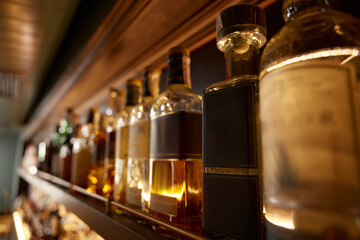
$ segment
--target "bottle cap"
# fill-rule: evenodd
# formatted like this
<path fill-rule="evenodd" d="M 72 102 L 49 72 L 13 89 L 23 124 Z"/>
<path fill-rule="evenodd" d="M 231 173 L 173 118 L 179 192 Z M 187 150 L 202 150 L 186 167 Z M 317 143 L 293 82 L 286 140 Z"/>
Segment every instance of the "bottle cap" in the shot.
<path fill-rule="evenodd" d="M 190 53 L 189 49 L 186 48 L 182 46 L 176 46 L 178 47 L 174 47 L 169 50 L 169 53 L 170 55 L 175 54 L 182 54 L 186 56 L 190 57 Z"/>
<path fill-rule="evenodd" d="M 263 9 L 256 5 L 252 4 L 240 4 L 228 8 L 222 11 L 218 16 L 216 20 L 216 28 L 217 38 L 220 39 L 231 33 L 232 33 L 241 29 L 240 25 L 249 24 L 257 25 L 259 31 L 266 35 L 266 19 L 265 14 Z"/>
<path fill-rule="evenodd" d="M 127 83 L 127 86 L 134 86 L 141 87 L 142 85 L 142 80 L 138 78 L 131 78 L 133 79 L 129 79 Z"/>

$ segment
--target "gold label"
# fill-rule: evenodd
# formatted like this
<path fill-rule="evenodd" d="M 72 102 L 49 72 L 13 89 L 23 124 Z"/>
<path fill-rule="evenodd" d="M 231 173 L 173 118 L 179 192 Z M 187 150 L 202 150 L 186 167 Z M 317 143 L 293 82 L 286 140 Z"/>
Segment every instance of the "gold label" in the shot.
<path fill-rule="evenodd" d="M 151 193 L 150 200 L 150 209 L 168 215 L 173 216 L 177 216 L 177 206 L 178 202 L 176 198 L 172 197 L 170 197 L 154 193 Z"/>
<path fill-rule="evenodd" d="M 308 190 L 314 192 L 313 198 L 325 199 L 330 191 L 326 190 L 324 186 L 343 189 L 344 186 L 351 189 L 358 189 L 358 167 L 357 163 L 360 158 L 359 154 L 358 123 L 356 119 L 356 105 L 354 89 L 355 72 L 352 68 L 330 62 L 311 61 L 292 64 L 273 71 L 266 75 L 262 80 L 260 86 L 260 108 L 262 139 L 262 146 L 264 169 L 264 180 L 266 187 L 279 188 L 285 182 L 289 185 L 284 187 L 307 186 Z M 276 190 L 267 188 L 267 192 L 276 192 Z M 343 198 L 355 198 L 348 195 Z M 323 189 L 320 192 L 314 189 Z M 309 194 L 307 190 L 303 194 Z"/>
<path fill-rule="evenodd" d="M 145 120 L 147 121 L 142 121 L 134 124 L 129 127 L 129 158 L 135 158 L 133 159 L 140 158 L 149 158 L 150 140 L 150 120 Z"/>
<path fill-rule="evenodd" d="M 128 126 L 124 126 L 120 128 L 120 142 L 117 144 L 120 144 L 120 151 L 119 155 L 121 159 L 127 159 L 128 155 L 128 144 L 129 132 L 129 128 Z"/>

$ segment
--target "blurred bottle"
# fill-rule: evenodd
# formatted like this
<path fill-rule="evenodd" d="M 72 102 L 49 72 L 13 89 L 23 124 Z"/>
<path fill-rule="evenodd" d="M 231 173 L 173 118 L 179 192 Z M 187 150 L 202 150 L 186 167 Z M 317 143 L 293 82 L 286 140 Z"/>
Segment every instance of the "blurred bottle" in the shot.
<path fill-rule="evenodd" d="M 75 116 L 72 109 L 67 109 L 66 115 L 64 119 L 61 120 L 60 125 L 59 131 L 60 135 L 60 141 L 61 145 L 59 151 L 59 177 L 66 181 L 70 181 L 71 175 L 72 148 L 72 140 L 75 136 L 77 131 L 75 121 L 76 121 Z"/>
<path fill-rule="evenodd" d="M 82 125 L 78 138 L 74 140 L 73 144 L 71 178 L 71 182 L 76 185 L 87 188 L 88 182 L 88 175 L 91 168 L 92 163 L 94 163 L 97 161 L 92 159 L 93 155 L 96 154 L 94 147 L 93 141 L 95 130 L 95 123 L 97 126 L 97 131 L 99 131 L 99 114 L 97 108 L 91 108 L 88 114 L 86 124 Z"/>
<path fill-rule="evenodd" d="M 141 207 L 144 211 L 148 211 L 148 206 L 150 198 L 149 168 L 150 166 L 149 162 L 150 144 L 150 112 L 154 99 L 159 95 L 160 89 L 161 70 L 148 68 L 144 73 L 142 99 L 142 103 L 132 108 L 129 119 L 129 144 L 127 170 L 127 179 L 126 202 L 135 207 Z"/>
<path fill-rule="evenodd" d="M 51 154 L 50 142 L 46 140 L 42 140 L 44 141 L 40 141 L 37 147 L 38 165 L 38 170 L 50 173 L 51 167 Z"/>
<path fill-rule="evenodd" d="M 88 181 L 87 190 L 91 192 L 96 193 L 102 195 L 102 190 L 104 186 L 104 165 L 105 149 L 106 135 L 105 114 L 101 115 L 97 109 L 94 113 L 93 131 L 89 137 L 89 143 L 88 143 L 91 156 L 91 168 L 87 177 Z"/>
<path fill-rule="evenodd" d="M 134 106 L 140 102 L 141 97 L 140 93 L 141 87 L 141 79 L 130 79 L 127 83 L 126 105 L 124 110 L 120 112 L 120 113 L 116 121 L 116 133 L 115 156 L 115 176 L 113 197 L 116 202 L 125 203 L 126 191 L 126 181 L 127 171 L 126 171 L 128 155 L 129 123 L 129 116 L 131 111 Z"/>
<path fill-rule="evenodd" d="M 61 145 L 60 144 L 60 134 L 59 132 L 60 128 L 60 124 L 58 124 L 55 128 L 55 133 L 54 131 L 53 136 L 50 143 L 51 155 L 51 166 L 50 173 L 53 175 L 58 177 L 59 175 L 59 150 Z"/>
<path fill-rule="evenodd" d="M 337 1 L 319 0 L 315 1 L 303 0 L 285 0 L 283 6 L 283 14 L 286 24 L 269 42 L 265 48 L 261 59 L 260 86 L 260 108 L 263 158 L 264 168 L 264 187 L 265 215 L 267 222 L 266 230 L 268 239 L 360 239 L 360 171 L 359 167 L 360 161 L 360 63 L 360 21 L 351 15 L 337 11 L 335 7 Z"/>
<path fill-rule="evenodd" d="M 102 191 L 102 196 L 108 197 L 112 194 L 112 190 L 114 182 L 115 160 L 115 138 L 116 130 L 115 132 L 116 126 L 116 116 L 119 110 L 118 93 L 117 89 L 111 88 L 110 91 L 108 106 L 106 110 L 106 132 L 105 153 L 104 170 L 104 174 L 103 178 L 104 184 Z"/>

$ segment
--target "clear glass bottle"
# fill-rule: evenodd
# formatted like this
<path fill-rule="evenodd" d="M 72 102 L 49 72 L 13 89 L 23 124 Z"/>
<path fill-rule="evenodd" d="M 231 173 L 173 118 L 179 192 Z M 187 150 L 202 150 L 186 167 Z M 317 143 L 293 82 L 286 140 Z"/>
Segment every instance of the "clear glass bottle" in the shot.
<path fill-rule="evenodd" d="M 265 216 L 267 220 L 267 235 L 281 239 L 299 238 L 326 239 L 330 236 L 337 236 L 333 239 L 360 239 L 360 233 L 360 144 L 359 134 L 360 128 L 360 60 L 359 56 L 360 46 L 360 21 L 348 14 L 337 11 L 333 5 L 335 1 L 319 0 L 315 1 L 299 0 L 286 0 L 283 6 L 283 14 L 286 24 L 269 42 L 264 51 L 261 60 L 260 85 L 260 110 L 262 134 L 262 145 L 264 169 L 264 186 Z"/>
<path fill-rule="evenodd" d="M 167 87 L 165 91 L 159 95 L 152 106 L 150 115 L 151 119 L 150 158 L 150 186 L 151 190 L 150 199 L 150 212 L 157 217 L 188 229 L 196 228 L 197 223 L 201 223 L 202 209 L 202 159 L 201 150 L 202 146 L 201 127 L 202 110 L 201 97 L 191 92 L 190 65 L 190 51 L 181 47 L 170 48 L 170 54 L 168 60 L 168 70 Z M 156 230 L 161 231 L 161 227 Z"/>
<path fill-rule="evenodd" d="M 89 140 L 89 146 L 91 157 L 91 168 L 87 177 L 88 181 L 87 190 L 90 192 L 95 193 L 101 195 L 104 184 L 103 178 L 104 174 L 104 163 L 105 153 L 106 131 L 106 127 L 105 122 L 106 114 L 100 114 L 98 110 L 93 113 L 95 114 L 94 119 L 93 128 L 93 132 L 90 133 Z"/>
<path fill-rule="evenodd" d="M 150 196 L 149 167 L 150 139 L 150 112 L 154 99 L 159 95 L 160 87 L 161 70 L 148 68 L 145 72 L 144 75 L 142 99 L 142 103 L 132 108 L 129 119 L 129 135 L 127 173 L 127 179 L 126 202 L 147 212 L 148 208 Z"/>
<path fill-rule="evenodd" d="M 203 164 L 204 168 L 203 181 L 204 200 L 203 205 L 203 229 L 213 234 L 227 234 L 244 239 L 263 239 L 262 190 L 262 169 L 257 146 L 258 94 L 259 50 L 266 42 L 266 20 L 264 11 L 259 7 L 253 4 L 240 4 L 227 8 L 221 12 L 216 20 L 217 46 L 225 55 L 226 75 L 225 81 L 218 82 L 205 89 L 203 95 Z M 233 221 L 223 221 L 232 217 Z"/>
<path fill-rule="evenodd" d="M 102 190 L 102 194 L 105 198 L 111 196 L 113 189 L 115 170 L 115 145 L 116 123 L 116 116 L 119 110 L 118 97 L 118 91 L 111 87 L 110 92 L 108 106 L 106 110 L 106 133 L 105 152 L 104 171 L 104 175 L 103 179 L 104 185 Z"/>
<path fill-rule="evenodd" d="M 128 80 L 127 85 L 126 103 L 125 110 L 121 111 L 116 121 L 116 133 L 115 156 L 115 176 L 113 196 L 114 200 L 121 203 L 125 203 L 126 195 L 127 171 L 128 150 L 129 130 L 129 119 L 130 113 L 132 109 L 135 105 L 139 104 L 141 100 L 141 96 L 140 92 L 141 88 L 141 80 L 136 78 Z"/>

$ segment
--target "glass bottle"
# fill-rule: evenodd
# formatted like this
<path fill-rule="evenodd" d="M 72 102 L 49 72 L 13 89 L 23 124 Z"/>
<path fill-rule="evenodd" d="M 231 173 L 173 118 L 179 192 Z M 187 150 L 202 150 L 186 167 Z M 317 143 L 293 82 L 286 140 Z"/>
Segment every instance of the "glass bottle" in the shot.
<path fill-rule="evenodd" d="M 360 65 L 360 21 L 351 15 L 337 11 L 334 7 L 334 1 L 320 0 L 316 1 L 298 0 L 288 0 L 283 3 L 283 14 L 286 24 L 269 42 L 264 51 L 261 60 L 260 85 L 260 109 L 262 136 L 262 145 L 264 169 L 264 194 L 267 235 L 280 239 L 329 239 L 333 236 L 337 239 L 360 239 L 360 169 L 360 136 L 360 87 L 359 83 Z"/>
<path fill-rule="evenodd" d="M 151 133 L 150 144 L 150 186 L 151 190 L 150 199 L 150 212 L 157 217 L 188 229 L 196 228 L 196 223 L 201 223 L 202 209 L 202 160 L 201 149 L 202 143 L 201 128 L 202 109 L 200 96 L 191 92 L 190 65 L 190 51 L 182 47 L 170 48 L 170 54 L 168 58 L 168 70 L 167 87 L 165 91 L 159 95 L 152 106 L 150 115 L 151 119 L 150 128 Z M 162 231 L 160 227 L 156 230 Z"/>
<path fill-rule="evenodd" d="M 115 144 L 116 122 L 116 115 L 118 111 L 118 91 L 111 87 L 108 106 L 106 110 L 106 133 L 105 152 L 104 171 L 104 175 L 103 179 L 104 185 L 102 190 L 102 194 L 105 198 L 111 196 L 114 182 L 115 160 Z"/>
<path fill-rule="evenodd" d="M 132 109 L 135 105 L 139 104 L 141 97 L 140 91 L 141 87 L 141 80 L 136 78 L 128 80 L 127 84 L 126 105 L 124 110 L 120 112 L 116 122 L 116 133 L 115 156 L 115 176 L 113 196 L 114 200 L 121 203 L 125 203 L 126 193 L 127 164 L 128 156 L 128 150 L 129 128 L 129 116 Z"/>
<path fill-rule="evenodd" d="M 104 184 L 103 182 L 104 170 L 105 145 L 106 139 L 106 132 L 105 119 L 106 115 L 104 114 L 101 115 L 96 108 L 94 114 L 93 132 L 90 133 L 89 140 L 89 148 L 91 156 L 91 162 L 92 166 L 87 177 L 88 181 L 87 190 L 94 193 L 101 195 Z"/>
<path fill-rule="evenodd" d="M 145 211 L 148 211 L 148 207 L 150 196 L 149 169 L 150 136 L 150 110 L 154 100 L 159 95 L 160 87 L 161 70 L 148 68 L 144 74 L 142 99 L 142 103 L 132 108 L 129 118 L 129 135 L 127 173 L 127 179 L 126 202 Z"/>
<path fill-rule="evenodd" d="M 98 113 L 97 109 L 91 108 L 87 117 L 87 123 L 82 125 L 78 133 L 78 137 L 74 140 L 73 145 L 72 154 L 71 183 L 87 189 L 88 179 L 88 174 L 91 168 L 92 160 L 92 151 L 90 144 L 93 142 L 90 142 L 93 134 L 94 136 L 95 127 L 94 123 L 96 122 L 95 118 L 97 117 Z"/>
<path fill-rule="evenodd" d="M 76 124 L 74 124 L 75 120 L 75 116 L 72 109 L 67 109 L 66 116 L 65 118 L 61 120 L 60 125 L 59 131 L 60 135 L 60 140 L 61 146 L 59 150 L 59 158 L 58 162 L 59 164 L 58 171 L 59 177 L 66 181 L 70 181 L 71 175 L 71 171 L 72 149 L 72 142 L 71 140 L 75 137 L 76 133 Z"/>
<path fill-rule="evenodd" d="M 203 226 L 206 231 L 215 234 L 227 234 L 244 239 L 262 239 L 263 234 L 262 195 L 262 170 L 258 155 L 257 140 L 259 49 L 266 43 L 266 23 L 264 10 L 253 4 L 240 4 L 228 8 L 222 11 L 216 20 L 217 46 L 225 55 L 226 77 L 225 81 L 218 82 L 205 89 L 203 93 L 203 164 L 204 168 L 203 183 L 204 198 L 203 207 Z M 225 222 L 224 219 L 233 219 Z"/>
<path fill-rule="evenodd" d="M 60 128 L 60 124 L 57 124 L 55 128 L 55 133 L 54 131 L 53 136 L 50 144 L 51 160 L 50 159 L 51 163 L 50 173 L 55 176 L 59 176 L 59 158 L 60 140 L 60 134 L 59 132 Z"/>

